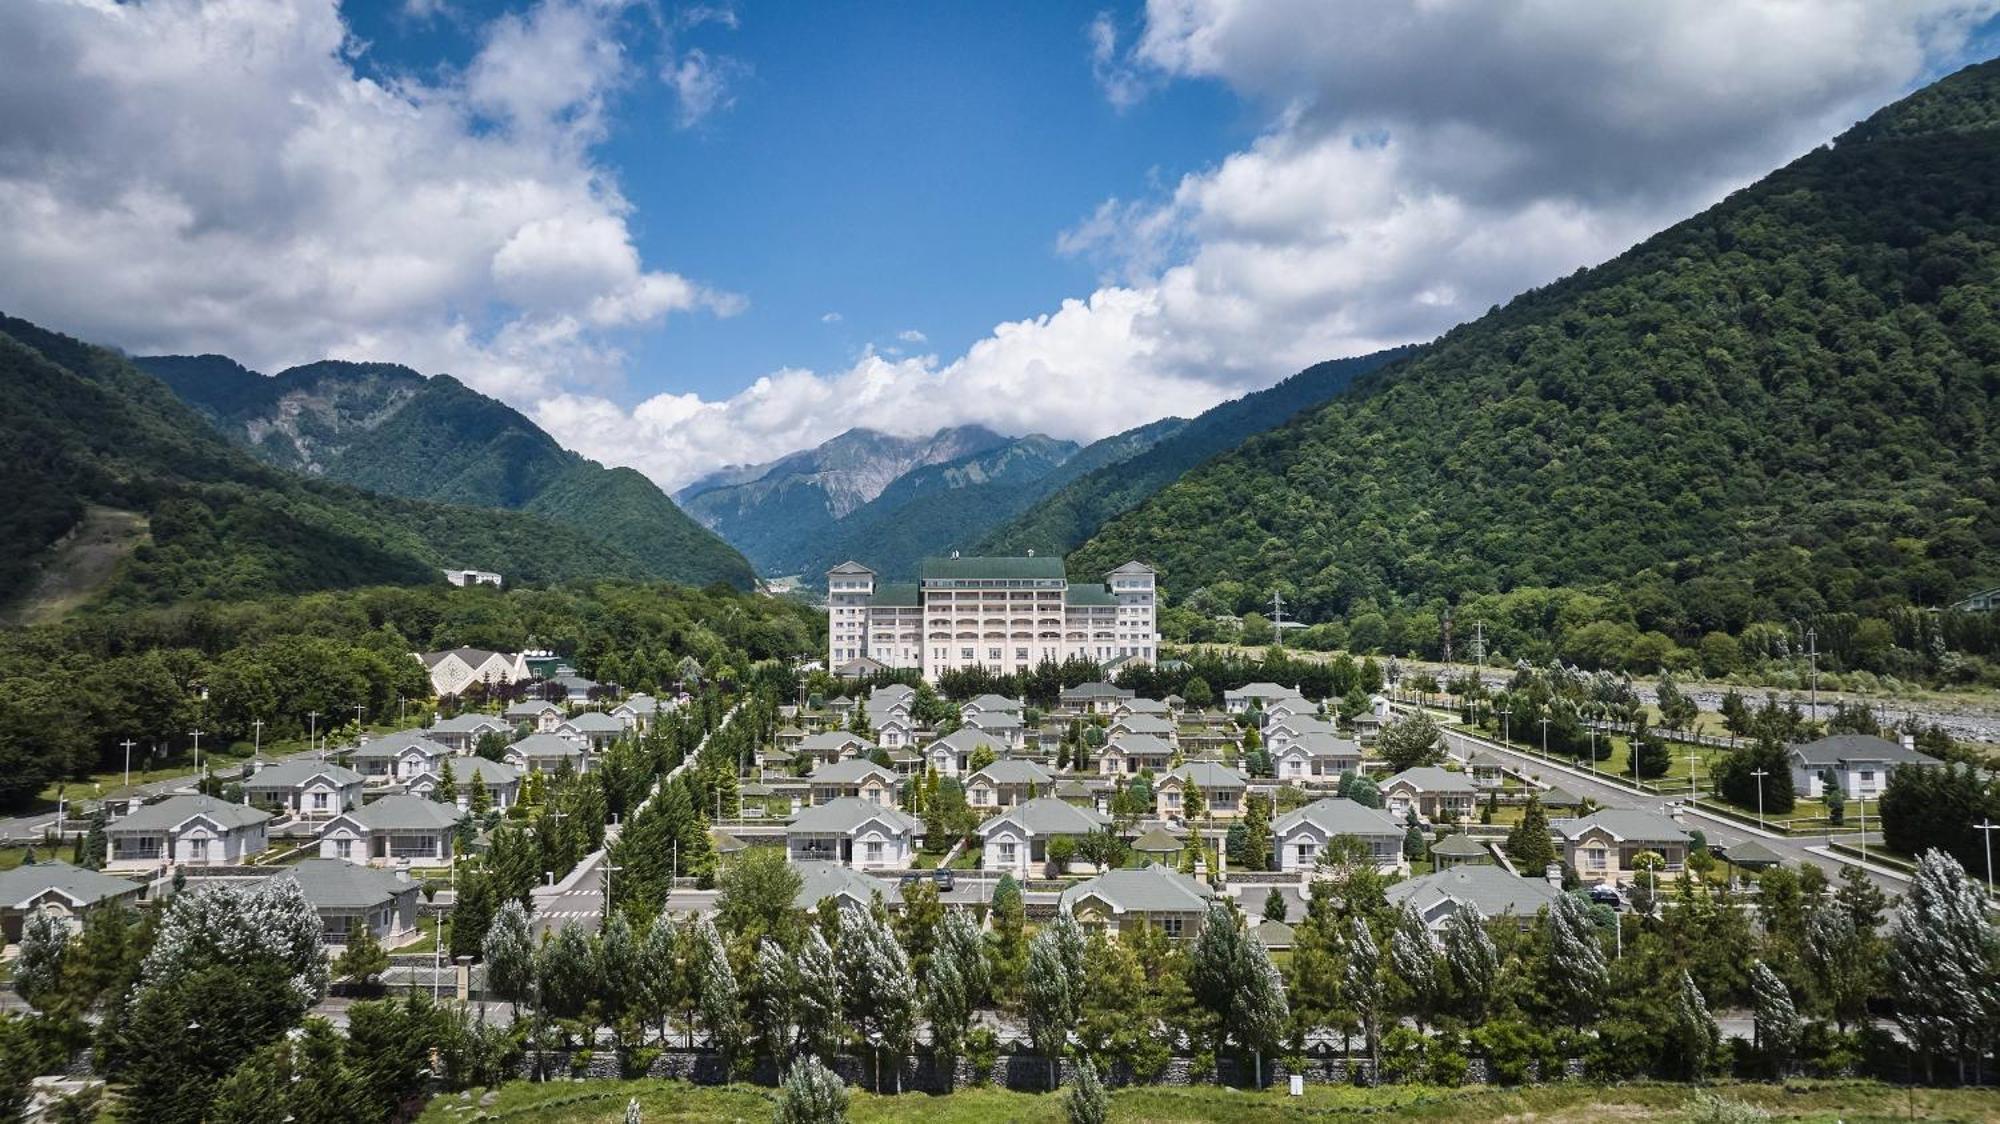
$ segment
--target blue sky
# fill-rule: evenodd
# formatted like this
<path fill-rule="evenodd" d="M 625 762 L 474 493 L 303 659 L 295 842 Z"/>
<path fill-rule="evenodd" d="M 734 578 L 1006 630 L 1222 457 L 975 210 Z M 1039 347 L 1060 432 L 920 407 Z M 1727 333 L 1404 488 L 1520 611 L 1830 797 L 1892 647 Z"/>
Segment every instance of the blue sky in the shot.
<path fill-rule="evenodd" d="M 140 0 L 0 3 L 0 308 L 135 353 L 224 353 L 267 373 L 321 358 L 387 360 L 454 376 L 521 409 L 571 448 L 675 486 L 724 463 L 765 461 L 859 425 L 912 435 L 959 423 L 1087 441 L 1268 385 L 1312 363 L 1435 336 L 1526 289 L 1605 259 L 1787 162 L 1928 79 L 1993 54 L 1999 0 L 1794 0 L 1721 4 L 1605 4 L 1592 0 L 1146 0 L 1107 5 L 927 3 L 682 5 L 666 0 Z"/>
<path fill-rule="evenodd" d="M 637 211 L 631 227 L 643 257 L 749 298 L 746 312 L 728 319 L 696 318 L 622 336 L 633 357 L 630 384 L 616 396 L 631 402 L 664 388 L 724 394 L 775 368 L 844 366 L 868 346 L 958 354 L 1000 321 L 1045 312 L 1053 296 L 1090 292 L 1098 273 L 1093 263 L 1057 251 L 1057 237 L 1111 196 L 1127 195 L 1214 162 L 1255 135 L 1261 118 L 1220 83 L 1180 83 L 1122 112 L 1098 94 L 1087 35 L 1096 10 L 1061 4 L 744 4 L 733 28 L 715 21 L 670 34 L 648 13 L 634 13 L 621 27 L 636 55 L 657 51 L 662 38 L 737 60 L 745 69 L 730 82 L 730 102 L 690 127 L 679 126 L 674 95 L 664 84 L 634 79 L 618 91 L 609 137 L 598 151 Z M 349 8 L 354 32 L 369 43 L 366 59 L 385 73 L 419 72 L 471 58 L 486 17 L 520 4 L 459 5 L 455 17 L 413 18 L 395 6 Z M 1104 11 L 1129 32 L 1141 16 L 1129 5 Z M 897 339 L 912 329 L 926 335 L 923 345 Z"/>

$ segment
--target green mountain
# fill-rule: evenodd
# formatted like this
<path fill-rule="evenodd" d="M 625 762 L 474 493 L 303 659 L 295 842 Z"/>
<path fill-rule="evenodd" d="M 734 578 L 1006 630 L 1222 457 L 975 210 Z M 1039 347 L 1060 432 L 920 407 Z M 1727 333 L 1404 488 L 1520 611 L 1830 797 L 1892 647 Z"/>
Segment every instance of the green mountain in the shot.
<path fill-rule="evenodd" d="M 1457 600 L 1459 622 L 1575 647 L 1594 621 L 1597 639 L 1656 631 L 1675 641 L 1748 630 L 1781 647 L 1793 621 L 1822 621 L 1819 643 L 1887 621 L 1903 606 L 1933 606 L 2000 579 L 2000 61 L 1965 70 L 1873 116 L 1838 139 L 1603 265 L 1526 294 L 1354 385 L 1338 399 L 1199 468 L 1101 530 L 1068 560 L 1087 573 L 1136 556 L 1160 565 L 1167 588 L 1248 610 L 1280 587 L 1301 620 L 1338 620 L 1378 643 L 1385 614 L 1432 613 Z M 1633 663 L 1617 651 L 1599 661 Z"/>
<path fill-rule="evenodd" d="M 1325 403 L 1362 375 L 1414 352 L 1406 347 L 1353 358 L 1320 363 L 1265 389 L 1218 405 L 1190 420 L 1170 419 L 1155 425 L 1173 424 L 1146 447 L 1130 456 L 1090 465 L 996 528 L 975 547 L 982 554 L 1020 554 L 1032 549 L 1044 553 L 1065 553 L 1079 546 L 1107 522 L 1134 507 L 1205 460 L 1233 448 L 1251 436 L 1280 425 L 1304 409 Z"/>
<path fill-rule="evenodd" d="M 113 607 L 440 580 L 440 567 L 488 568 L 525 581 L 648 576 L 647 567 L 631 556 L 563 526 L 532 516 L 387 497 L 274 469 L 228 442 L 163 384 L 115 353 L 0 315 L 0 489 L 10 500 L 0 508 L 0 603 L 29 618 L 88 601 Z"/>
<path fill-rule="evenodd" d="M 444 375 L 428 378 L 401 365 L 328 361 L 310 364 L 265 377 L 221 356 L 159 356 L 134 360 L 210 419 L 223 434 L 271 464 L 373 491 L 436 502 L 532 512 L 575 529 L 640 563 L 647 575 L 701 585 L 719 581 L 744 589 L 755 583 L 746 559 L 688 517 L 647 478 L 628 469 L 610 469 L 566 449 L 519 412 Z"/>

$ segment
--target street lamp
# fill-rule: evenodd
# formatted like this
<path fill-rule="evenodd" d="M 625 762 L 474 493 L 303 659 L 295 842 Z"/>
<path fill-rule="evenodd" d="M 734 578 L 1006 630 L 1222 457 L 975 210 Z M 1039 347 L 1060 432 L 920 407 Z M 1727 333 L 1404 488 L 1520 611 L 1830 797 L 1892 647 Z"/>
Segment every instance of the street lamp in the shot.
<path fill-rule="evenodd" d="M 1510 744 L 1510 729 L 1508 718 L 1511 712 L 1510 709 L 1502 708 L 1497 711 L 1498 715 L 1503 719 L 1503 735 L 1502 740 L 1504 744 Z"/>
<path fill-rule="evenodd" d="M 316 710 L 308 713 L 309 723 L 309 750 L 316 750 L 317 746 L 316 735 L 316 722 L 321 712 Z"/>
<path fill-rule="evenodd" d="M 1548 755 L 1548 727 L 1551 721 L 1550 717 L 1545 715 L 1539 720 L 1542 727 L 1542 751 L 1545 757 Z"/>
<path fill-rule="evenodd" d="M 612 907 L 612 897 L 611 890 L 612 882 L 611 875 L 623 869 L 621 865 L 607 863 L 600 868 L 603 874 L 604 921 L 608 922 Z"/>
<path fill-rule="evenodd" d="M 199 787 L 199 776 L 201 769 L 199 739 L 204 732 L 197 728 L 190 732 L 193 742 L 194 769 L 197 775 L 197 784 Z"/>
<path fill-rule="evenodd" d="M 1769 774 L 1767 770 L 1758 769 L 1749 774 L 1756 778 L 1758 806 L 1758 818 L 1760 830 L 1765 830 L 1763 791 L 1763 778 Z"/>
<path fill-rule="evenodd" d="M 1992 822 L 1989 816 L 1986 820 L 1973 826 L 1982 832 L 1984 845 L 1989 897 L 1994 894 L 1994 879 L 1991 848 L 1991 832 L 2000 827 Z"/>
<path fill-rule="evenodd" d="M 253 759 L 261 754 L 261 730 L 265 722 L 259 717 L 253 721 Z"/>
<path fill-rule="evenodd" d="M 124 784 L 128 789 L 130 785 L 130 767 L 131 751 L 136 743 L 129 738 L 121 744 L 125 751 Z"/>

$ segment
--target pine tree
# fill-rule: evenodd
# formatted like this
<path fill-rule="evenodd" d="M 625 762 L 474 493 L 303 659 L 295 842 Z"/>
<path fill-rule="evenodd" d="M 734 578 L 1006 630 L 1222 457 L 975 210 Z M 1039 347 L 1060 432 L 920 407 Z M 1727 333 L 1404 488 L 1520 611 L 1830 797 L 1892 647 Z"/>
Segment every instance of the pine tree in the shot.
<path fill-rule="evenodd" d="M 1699 1081 L 1710 1067 L 1720 1040 L 1720 1032 L 1711 1015 L 1707 1003 L 1689 972 L 1682 969 L 1668 1028 L 1668 1039 L 1681 1080 Z"/>
<path fill-rule="evenodd" d="M 842 980 L 833 951 L 819 927 L 808 927 L 797 960 L 799 1045 L 804 1053 L 824 1061 L 832 1061 L 840 1048 L 844 1026 Z"/>
<path fill-rule="evenodd" d="M 1025 924 L 1025 906 L 1019 885 L 1010 874 L 1003 874 L 995 884 L 989 908 L 989 917 L 994 943 L 993 970 L 993 989 L 1002 999 L 1017 996 L 1026 955 Z"/>
<path fill-rule="evenodd" d="M 1023 983 L 1023 990 L 1030 1037 L 1038 1053 L 1043 1055 L 1047 1063 L 1050 1089 L 1057 1088 L 1059 1059 L 1075 1026 L 1075 1013 L 1080 1010 L 1080 998 L 1072 989 L 1073 980 L 1064 965 L 1062 955 L 1052 932 L 1045 929 L 1030 943 Z"/>
<path fill-rule="evenodd" d="M 1358 1016 L 1374 1073 L 1379 1076 L 1380 1058 L 1379 1045 L 1384 986 L 1380 951 L 1365 920 L 1357 915 L 1352 918 L 1347 951 L 1347 964 L 1343 979 L 1343 988 L 1347 1001 Z"/>
<path fill-rule="evenodd" d="M 668 1019 L 671 1013 L 681 1009 L 684 1000 L 680 986 L 682 975 L 679 969 L 680 928 L 670 915 L 662 914 L 654 919 L 639 947 L 639 987 L 635 1000 L 636 1007 L 646 1022 L 655 1028 L 661 1040 L 665 1040 Z"/>
<path fill-rule="evenodd" d="M 741 1043 L 741 1015 L 739 1009 L 739 988 L 720 934 L 708 915 L 697 915 L 690 934 L 689 957 L 698 1014 L 711 1046 L 721 1057 L 726 1068 L 731 1064 Z"/>
<path fill-rule="evenodd" d="M 845 1013 L 870 1045 L 876 1068 L 876 1088 L 880 1090 L 882 1055 L 885 1051 L 899 1062 L 895 1067 L 896 1090 L 900 1092 L 901 1060 L 914 1036 L 917 1008 L 915 983 L 907 957 L 886 923 L 872 910 L 849 910 L 841 914 L 841 934 L 836 956 L 845 990 Z"/>
<path fill-rule="evenodd" d="M 1262 917 L 1266 920 L 1281 922 L 1286 922 L 1288 913 L 1288 903 L 1286 897 L 1274 886 L 1267 895 L 1262 908 Z"/>
<path fill-rule="evenodd" d="M 1537 796 L 1531 795 L 1525 807 L 1522 821 L 1508 834 L 1504 849 L 1517 868 L 1529 877 L 1536 877 L 1557 860 L 1545 812 Z"/>
<path fill-rule="evenodd" d="M 534 983 L 534 948 L 528 914 L 518 901 L 510 900 L 501 905 L 488 929 L 482 951 L 488 989 L 510 1003 L 510 1010 L 517 1022 L 520 1003 L 531 994 Z"/>
<path fill-rule="evenodd" d="M 842 1080 L 815 1057 L 807 1055 L 787 1070 L 780 1085 L 778 1104 L 773 1117 L 775 1124 L 843 1124 L 847 1118 L 848 1093 Z"/>
<path fill-rule="evenodd" d="M 476 770 L 469 784 L 468 808 L 475 816 L 483 819 L 492 809 L 492 796 L 481 776 Z"/>
<path fill-rule="evenodd" d="M 1470 1023 L 1478 1023 L 1482 1018 L 1499 976 L 1500 960 L 1498 951 L 1477 910 L 1465 902 L 1458 902 L 1446 921 L 1443 931 L 1443 950 L 1458 1011 Z"/>
<path fill-rule="evenodd" d="M 1254 871 L 1269 870 L 1272 850 L 1271 804 L 1263 798 L 1245 793 L 1246 806 L 1243 822 L 1242 858 L 1240 862 L 1243 869 Z"/>
<path fill-rule="evenodd" d="M 1109 1118 L 1109 1098 L 1091 1062 L 1087 1058 L 1081 1060 L 1076 1069 L 1076 1077 L 1065 1103 L 1066 1116 L 1069 1124 L 1106 1124 Z"/>
<path fill-rule="evenodd" d="M 352 927 L 347 945 L 333 965 L 333 974 L 363 988 L 368 987 L 389 968 L 388 956 L 365 916 Z"/>
<path fill-rule="evenodd" d="M 1785 985 L 1767 963 L 1758 961 L 1752 969 L 1752 986 L 1754 1002 L 1754 1031 L 1757 1043 L 1771 1062 L 1776 1076 L 1782 1079 L 1788 1075 L 1795 1050 L 1802 1032 L 1802 1025 L 1795 1005 Z"/>
<path fill-rule="evenodd" d="M 1395 977 L 1400 980 L 1410 996 L 1410 1012 L 1421 1034 L 1431 1020 L 1442 989 L 1440 967 L 1437 951 L 1428 928 L 1413 906 L 1406 904 L 1399 913 L 1390 944 L 1390 966 Z"/>
<path fill-rule="evenodd" d="M 14 964 L 12 984 L 17 994 L 32 1007 L 40 1010 L 61 991 L 65 965 L 70 949 L 70 932 L 66 924 L 49 911 L 34 908 L 23 918 L 18 957 Z"/>
<path fill-rule="evenodd" d="M 88 869 L 102 870 L 108 858 L 108 839 L 106 835 L 107 817 L 104 808 L 100 805 L 91 815 L 87 832 L 83 842 L 83 853 L 81 865 Z"/>
<path fill-rule="evenodd" d="M 1976 1058 L 1996 1004 L 1991 968 L 1996 954 L 1994 931 L 1984 912 L 1981 893 L 1969 882 L 1956 858 L 1934 848 L 1921 855 L 1916 873 L 1895 909 L 1891 941 L 1890 972 L 1898 1022 L 1913 1047 L 1925 1058 L 1927 1078 L 1932 1075 L 1935 1058 L 1945 1054 L 1957 1058 L 1959 1079 L 1963 1082 L 1968 1054 Z"/>
<path fill-rule="evenodd" d="M 1609 982 L 1608 964 L 1584 901 L 1577 894 L 1560 894 L 1549 909 L 1546 926 L 1548 944 L 1542 993 L 1572 1027 L 1579 1030 L 1594 1018 L 1602 995 Z"/>
<path fill-rule="evenodd" d="M 791 957 L 776 939 L 766 939 L 760 943 L 756 962 L 757 972 L 756 996 L 757 1035 L 765 1051 L 782 1070 L 791 1056 L 799 1000 L 797 969 Z"/>
<path fill-rule="evenodd" d="M 613 911 L 608 913 L 595 945 L 596 974 L 599 981 L 598 1000 L 604 1021 L 617 1029 L 639 1004 L 643 982 L 640 944 L 625 914 Z"/>
<path fill-rule="evenodd" d="M 455 806 L 458 796 L 458 786 L 451 758 L 446 756 L 441 766 L 437 782 L 433 787 L 431 797 L 434 802 Z"/>

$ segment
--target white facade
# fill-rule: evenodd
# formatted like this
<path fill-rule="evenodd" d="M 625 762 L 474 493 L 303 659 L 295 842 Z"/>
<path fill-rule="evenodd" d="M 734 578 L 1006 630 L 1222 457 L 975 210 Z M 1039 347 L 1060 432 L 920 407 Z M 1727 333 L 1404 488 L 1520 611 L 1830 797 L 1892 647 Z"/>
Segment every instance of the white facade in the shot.
<path fill-rule="evenodd" d="M 1029 671 L 1040 663 L 1080 657 L 1103 663 L 1123 657 L 1155 661 L 1159 644 L 1154 570 L 1134 561 L 1109 572 L 1103 585 L 1071 585 L 1059 558 L 952 558 L 927 560 L 915 585 L 879 583 L 873 570 L 851 561 L 828 571 L 829 667 L 867 658 L 890 668 L 917 668 L 931 681 L 947 670 L 980 667 L 1001 674 Z"/>
<path fill-rule="evenodd" d="M 447 581 L 454 586 L 487 585 L 498 587 L 503 584 L 502 575 L 496 572 L 468 569 L 444 569 L 443 573 Z"/>

